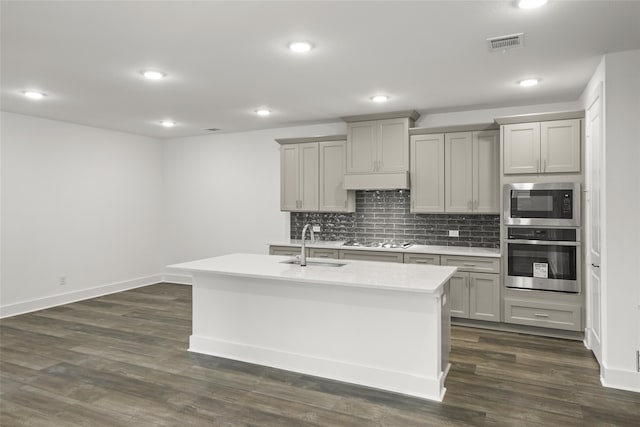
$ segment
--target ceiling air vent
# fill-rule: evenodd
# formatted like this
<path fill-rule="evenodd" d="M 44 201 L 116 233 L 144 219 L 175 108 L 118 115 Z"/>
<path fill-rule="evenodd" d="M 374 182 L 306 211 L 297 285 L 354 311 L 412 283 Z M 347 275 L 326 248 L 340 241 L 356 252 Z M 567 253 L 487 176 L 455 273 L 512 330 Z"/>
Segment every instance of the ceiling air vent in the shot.
<path fill-rule="evenodd" d="M 523 47 L 524 43 L 524 33 L 519 33 L 510 35 L 495 37 L 487 39 L 489 45 L 489 49 L 491 52 L 500 51 L 506 51 L 507 49 Z"/>

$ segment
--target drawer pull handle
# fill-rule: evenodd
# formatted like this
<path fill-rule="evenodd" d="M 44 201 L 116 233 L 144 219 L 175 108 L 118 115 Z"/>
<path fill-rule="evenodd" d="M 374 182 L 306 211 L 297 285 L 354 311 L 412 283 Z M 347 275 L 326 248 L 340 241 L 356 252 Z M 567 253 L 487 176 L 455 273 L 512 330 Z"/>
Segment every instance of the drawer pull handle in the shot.
<path fill-rule="evenodd" d="M 465 263 L 462 265 L 470 267 L 474 267 L 477 265 L 473 263 Z"/>
<path fill-rule="evenodd" d="M 548 314 L 540 313 L 534 313 L 534 316 L 539 317 L 548 318 L 549 316 Z"/>

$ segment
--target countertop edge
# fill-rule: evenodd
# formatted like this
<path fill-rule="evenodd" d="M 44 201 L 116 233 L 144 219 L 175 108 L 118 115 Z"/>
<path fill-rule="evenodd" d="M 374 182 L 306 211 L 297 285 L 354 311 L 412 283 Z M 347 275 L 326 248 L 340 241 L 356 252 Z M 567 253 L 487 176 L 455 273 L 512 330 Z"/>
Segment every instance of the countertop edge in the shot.
<path fill-rule="evenodd" d="M 343 246 L 344 241 L 323 241 L 319 242 L 306 242 L 306 248 L 323 249 L 358 250 L 414 254 L 425 254 L 482 257 L 501 258 L 500 249 L 448 246 L 414 245 L 406 249 L 398 248 L 383 248 L 355 246 Z M 294 241 L 292 242 L 270 242 L 267 246 L 300 247 L 301 243 Z"/>

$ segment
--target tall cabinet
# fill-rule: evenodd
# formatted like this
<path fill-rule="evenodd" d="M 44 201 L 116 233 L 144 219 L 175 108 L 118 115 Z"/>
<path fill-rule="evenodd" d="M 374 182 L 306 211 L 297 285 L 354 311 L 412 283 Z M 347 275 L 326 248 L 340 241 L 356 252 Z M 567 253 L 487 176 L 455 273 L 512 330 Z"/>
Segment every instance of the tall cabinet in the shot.
<path fill-rule="evenodd" d="M 345 190 L 343 184 L 346 162 L 346 135 L 334 135 L 336 136 L 280 139 L 276 140 L 280 145 L 281 169 L 280 175 L 281 179 L 280 184 L 281 211 L 292 211 L 351 212 L 355 211 L 355 192 Z"/>

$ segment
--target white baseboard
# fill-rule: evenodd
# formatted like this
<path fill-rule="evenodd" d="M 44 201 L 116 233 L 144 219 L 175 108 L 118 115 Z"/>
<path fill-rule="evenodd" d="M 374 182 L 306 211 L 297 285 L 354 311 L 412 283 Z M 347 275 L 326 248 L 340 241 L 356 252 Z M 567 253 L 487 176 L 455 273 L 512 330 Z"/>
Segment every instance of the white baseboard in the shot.
<path fill-rule="evenodd" d="M 0 318 L 4 318 L 40 310 L 70 303 L 114 293 L 154 284 L 164 281 L 165 276 L 158 274 L 99 286 L 36 299 L 17 303 L 0 306 Z"/>
<path fill-rule="evenodd" d="M 436 378 L 431 378 L 406 372 L 397 371 L 340 360 L 329 359 L 240 343 L 232 342 L 200 336 L 191 335 L 190 340 L 189 351 L 292 371 L 365 386 L 441 402 L 445 394 L 444 382 L 448 368 Z"/>
<path fill-rule="evenodd" d="M 603 386 L 618 389 L 640 393 L 640 373 L 634 371 L 614 369 L 604 367 L 601 371 L 601 382 Z"/>
<path fill-rule="evenodd" d="M 176 284 L 188 285 L 192 285 L 193 280 L 191 275 L 175 274 L 170 274 L 166 273 L 162 275 L 162 281 L 165 282 Z"/>

